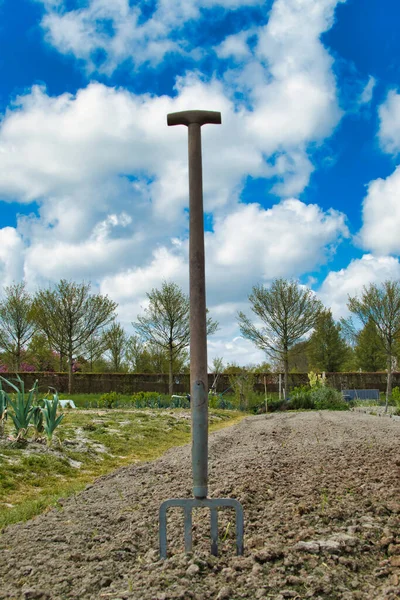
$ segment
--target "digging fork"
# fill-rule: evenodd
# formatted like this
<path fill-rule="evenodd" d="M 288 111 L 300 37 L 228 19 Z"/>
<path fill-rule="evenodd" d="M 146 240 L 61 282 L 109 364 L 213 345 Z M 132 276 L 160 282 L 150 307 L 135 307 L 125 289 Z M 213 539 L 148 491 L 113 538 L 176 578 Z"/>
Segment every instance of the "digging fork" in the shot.
<path fill-rule="evenodd" d="M 221 124 L 221 116 L 220 112 L 195 110 L 172 113 L 167 116 L 167 125 L 186 125 L 188 129 L 189 181 L 189 213 L 190 217 L 189 252 L 190 308 L 190 374 L 191 396 L 192 446 L 193 498 L 165 500 L 161 505 L 159 512 L 159 527 L 160 557 L 165 559 L 167 555 L 167 510 L 171 507 L 181 507 L 184 511 L 185 552 L 192 551 L 192 514 L 193 508 L 205 507 L 210 509 L 211 533 L 211 554 L 218 555 L 218 507 L 234 507 L 236 514 L 236 548 L 238 556 L 243 554 L 243 539 L 244 523 L 242 505 L 235 499 L 227 498 L 213 499 L 207 498 L 208 486 L 208 391 L 206 303 L 205 282 L 204 232 L 201 138 L 201 126 L 207 124 Z"/>

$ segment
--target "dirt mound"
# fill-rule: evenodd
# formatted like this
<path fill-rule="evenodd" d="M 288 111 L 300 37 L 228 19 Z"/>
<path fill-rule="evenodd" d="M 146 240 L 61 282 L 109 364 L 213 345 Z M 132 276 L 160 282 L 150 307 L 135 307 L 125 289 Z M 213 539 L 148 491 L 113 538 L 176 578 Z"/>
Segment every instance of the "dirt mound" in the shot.
<path fill-rule="evenodd" d="M 7 528 L 0 538 L 0 598 L 31 599 L 142 599 L 147 600 L 188 599 L 283 599 L 287 598 L 356 599 L 394 599 L 400 596 L 400 423 L 388 419 L 353 413 L 308 412 L 246 418 L 237 426 L 213 434 L 210 439 L 210 497 L 235 497 L 242 502 L 245 513 L 245 556 L 234 557 L 234 515 L 228 511 L 220 512 L 220 557 L 209 556 L 209 516 L 202 510 L 196 511 L 194 519 L 195 554 L 183 554 L 183 519 L 179 510 L 170 510 L 168 529 L 170 557 L 165 561 L 158 561 L 158 508 L 163 499 L 191 496 L 190 447 L 172 449 L 156 462 L 124 468 L 99 480 L 77 496 L 61 502 L 59 507 L 29 522 Z"/>

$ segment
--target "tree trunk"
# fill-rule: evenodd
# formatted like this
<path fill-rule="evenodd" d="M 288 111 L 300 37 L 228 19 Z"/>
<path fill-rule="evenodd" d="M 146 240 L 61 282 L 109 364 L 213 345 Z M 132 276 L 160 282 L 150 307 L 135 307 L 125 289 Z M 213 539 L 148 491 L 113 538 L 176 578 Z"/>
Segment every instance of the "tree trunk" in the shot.
<path fill-rule="evenodd" d="M 289 365 L 288 350 L 285 346 L 284 351 L 284 399 L 286 400 L 288 396 L 288 383 Z"/>
<path fill-rule="evenodd" d="M 392 390 L 392 356 L 390 355 L 388 356 L 387 367 L 387 383 L 386 394 L 385 409 L 385 413 L 386 413 L 388 409 L 389 395 L 391 394 Z"/>
<path fill-rule="evenodd" d="M 16 367 L 17 372 L 21 371 L 20 370 L 21 354 L 21 349 L 19 341 L 17 344 Z"/>
<path fill-rule="evenodd" d="M 62 372 L 63 368 L 63 355 L 61 351 L 60 350 L 59 357 L 59 371 Z"/>
<path fill-rule="evenodd" d="M 73 363 L 73 358 L 71 353 L 70 356 L 68 358 L 68 393 L 71 394 L 72 394 L 73 384 L 73 373 L 72 369 Z"/>
<path fill-rule="evenodd" d="M 169 349 L 169 394 L 172 395 L 173 393 L 173 354 L 171 346 Z"/>

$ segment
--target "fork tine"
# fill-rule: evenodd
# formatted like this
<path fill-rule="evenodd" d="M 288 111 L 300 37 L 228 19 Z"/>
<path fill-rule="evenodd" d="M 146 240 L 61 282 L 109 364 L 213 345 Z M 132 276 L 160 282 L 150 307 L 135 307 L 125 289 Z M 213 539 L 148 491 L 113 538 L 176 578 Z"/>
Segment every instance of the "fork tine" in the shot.
<path fill-rule="evenodd" d="M 216 508 L 211 508 L 210 514 L 211 516 L 211 554 L 218 557 L 218 513 Z"/>
<path fill-rule="evenodd" d="M 159 535 L 160 557 L 162 559 L 167 559 L 167 526 L 166 513 L 168 505 L 168 501 L 166 501 L 161 504 L 159 511 Z"/>
<path fill-rule="evenodd" d="M 184 520 L 185 542 L 185 552 L 187 553 L 192 551 L 192 510 L 190 506 L 184 506 Z"/>
<path fill-rule="evenodd" d="M 244 524 L 243 512 L 242 508 L 239 503 L 235 505 L 236 519 L 236 541 L 237 555 L 243 555 L 243 550 Z"/>

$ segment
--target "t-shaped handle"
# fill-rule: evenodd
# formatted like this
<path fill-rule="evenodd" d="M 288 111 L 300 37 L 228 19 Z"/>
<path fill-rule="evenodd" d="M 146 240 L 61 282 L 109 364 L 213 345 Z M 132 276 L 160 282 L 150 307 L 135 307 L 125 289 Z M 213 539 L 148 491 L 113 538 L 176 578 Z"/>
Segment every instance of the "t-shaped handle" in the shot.
<path fill-rule="evenodd" d="M 180 125 L 184 125 L 188 126 L 193 123 L 199 124 L 201 126 L 205 124 L 221 124 L 221 113 L 216 111 L 191 110 L 187 111 L 183 111 L 174 113 L 167 114 L 167 122 L 168 126 Z"/>

